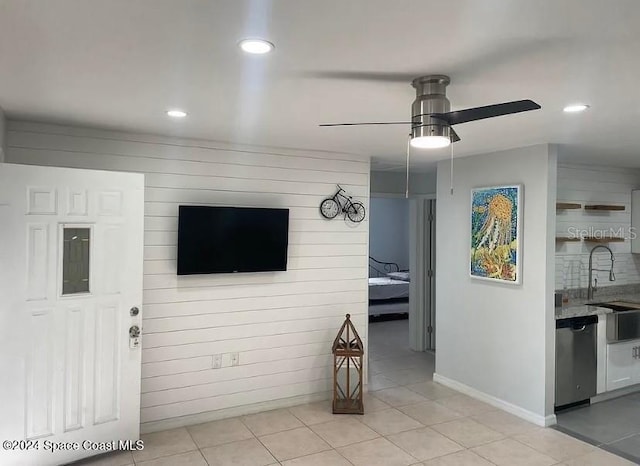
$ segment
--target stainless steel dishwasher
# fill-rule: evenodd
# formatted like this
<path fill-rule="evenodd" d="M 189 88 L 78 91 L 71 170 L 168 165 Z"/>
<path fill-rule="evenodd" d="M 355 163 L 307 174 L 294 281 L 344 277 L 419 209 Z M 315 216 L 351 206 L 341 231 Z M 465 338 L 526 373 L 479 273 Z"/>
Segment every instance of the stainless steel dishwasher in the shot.
<path fill-rule="evenodd" d="M 587 316 L 556 320 L 556 379 L 555 402 L 556 408 L 575 404 L 589 399 L 596 394 L 597 372 L 596 336 L 598 316 Z"/>

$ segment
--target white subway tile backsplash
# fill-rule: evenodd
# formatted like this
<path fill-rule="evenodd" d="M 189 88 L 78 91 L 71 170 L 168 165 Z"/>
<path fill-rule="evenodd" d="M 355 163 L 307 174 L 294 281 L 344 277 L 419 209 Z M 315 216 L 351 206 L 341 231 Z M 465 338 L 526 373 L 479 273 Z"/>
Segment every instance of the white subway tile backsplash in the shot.
<path fill-rule="evenodd" d="M 558 168 L 558 179 L 557 198 L 558 202 L 575 202 L 583 205 L 600 203 L 624 205 L 625 211 L 597 212 L 590 212 L 583 209 L 557 211 L 556 231 L 558 236 L 569 236 L 573 234 L 589 235 L 607 234 L 629 236 L 631 224 L 631 190 L 640 188 L 640 170 L 621 169 L 601 166 L 571 165 L 560 164 Z M 581 242 L 556 244 L 555 289 L 588 287 L 588 271 L 589 253 L 596 243 Z M 640 256 L 631 254 L 630 240 L 622 242 L 607 243 L 615 255 L 614 270 L 617 281 L 609 282 L 608 272 L 594 272 L 600 287 L 640 283 Z M 594 268 L 609 270 L 611 264 L 609 253 L 603 249 L 593 254 Z"/>

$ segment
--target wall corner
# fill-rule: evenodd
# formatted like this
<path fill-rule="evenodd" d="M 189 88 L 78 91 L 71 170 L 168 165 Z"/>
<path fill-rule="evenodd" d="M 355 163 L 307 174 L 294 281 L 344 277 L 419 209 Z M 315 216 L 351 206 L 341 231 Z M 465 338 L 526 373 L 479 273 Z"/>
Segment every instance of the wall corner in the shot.
<path fill-rule="evenodd" d="M 546 271 L 545 278 L 545 371 L 545 416 L 550 419 L 554 419 L 555 389 L 555 303 L 554 299 L 555 285 L 556 216 L 557 184 L 558 146 L 554 144 L 548 144 L 547 211 Z"/>

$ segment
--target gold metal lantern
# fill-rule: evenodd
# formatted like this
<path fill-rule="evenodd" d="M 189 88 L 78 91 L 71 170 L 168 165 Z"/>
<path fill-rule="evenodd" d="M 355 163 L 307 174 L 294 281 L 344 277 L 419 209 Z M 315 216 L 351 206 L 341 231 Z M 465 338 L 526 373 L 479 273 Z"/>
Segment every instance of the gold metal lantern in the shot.
<path fill-rule="evenodd" d="M 346 319 L 333 343 L 332 351 L 334 356 L 333 412 L 335 414 L 364 414 L 363 397 L 363 361 L 364 351 L 363 344 L 350 318 L 350 314 L 346 314 Z"/>

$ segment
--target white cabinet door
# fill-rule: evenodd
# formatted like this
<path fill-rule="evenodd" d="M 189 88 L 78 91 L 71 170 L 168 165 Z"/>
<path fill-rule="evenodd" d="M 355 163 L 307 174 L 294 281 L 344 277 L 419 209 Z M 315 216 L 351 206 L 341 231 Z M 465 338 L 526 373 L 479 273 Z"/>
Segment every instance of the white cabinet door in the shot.
<path fill-rule="evenodd" d="M 607 346 L 607 391 L 618 389 L 640 382 L 639 365 L 640 359 L 637 358 L 636 349 L 640 345 L 640 341 L 634 339 L 634 341 L 611 344 Z"/>
<path fill-rule="evenodd" d="M 142 279 L 144 176 L 137 174 L 5 164 L 0 164 L 0 372 L 0 438 L 4 441 L 22 442 L 0 452 L 0 465 L 47 465 L 62 464 L 101 453 L 96 443 L 123 440 L 136 441 L 139 436 L 141 348 L 130 344 L 129 329 L 133 326 L 141 327 L 141 312 L 130 311 L 133 307 L 142 308 Z M 45 445 L 62 445 L 63 441 L 69 449 L 53 453 L 45 450 Z"/>

